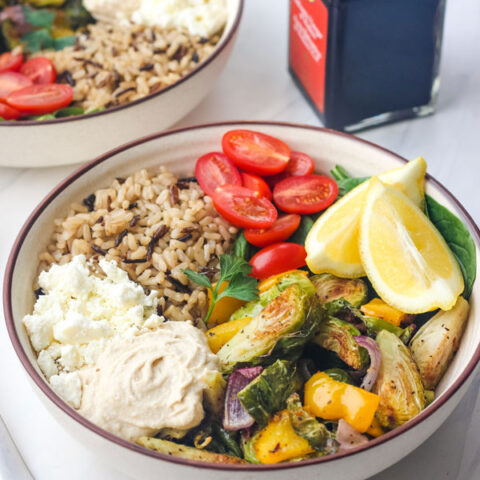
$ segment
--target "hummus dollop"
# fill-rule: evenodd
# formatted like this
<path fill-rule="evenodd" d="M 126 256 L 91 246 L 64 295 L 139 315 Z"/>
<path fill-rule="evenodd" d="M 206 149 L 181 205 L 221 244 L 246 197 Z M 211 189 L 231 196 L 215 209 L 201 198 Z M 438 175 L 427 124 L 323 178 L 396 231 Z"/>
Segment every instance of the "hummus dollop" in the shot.
<path fill-rule="evenodd" d="M 219 374 L 218 358 L 210 351 L 204 333 L 187 322 L 167 322 L 151 333 L 146 333 L 139 336 L 112 342 L 99 357 L 95 365 L 83 368 L 80 372 L 83 386 L 83 393 L 79 413 L 106 430 L 129 441 L 135 441 L 138 437 L 154 435 L 164 428 L 186 430 L 197 426 L 205 416 L 202 402 L 204 391 L 209 388 L 206 379 L 213 374 Z"/>

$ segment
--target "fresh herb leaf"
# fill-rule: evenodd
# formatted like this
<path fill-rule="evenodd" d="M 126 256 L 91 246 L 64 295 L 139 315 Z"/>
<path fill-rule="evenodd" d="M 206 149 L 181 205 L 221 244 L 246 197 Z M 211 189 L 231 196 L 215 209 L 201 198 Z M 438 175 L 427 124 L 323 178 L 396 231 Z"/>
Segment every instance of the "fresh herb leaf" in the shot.
<path fill-rule="evenodd" d="M 55 45 L 55 42 L 49 31 L 45 27 L 28 33 L 22 36 L 22 42 L 26 44 L 26 49 L 30 52 L 36 52 L 40 50 L 47 49 L 54 49 Z"/>
<path fill-rule="evenodd" d="M 85 113 L 83 108 L 75 106 L 69 106 L 71 107 L 67 107 L 57 110 L 54 114 L 55 118 L 62 118 L 72 116 L 80 115 L 84 113 Z"/>
<path fill-rule="evenodd" d="M 209 289 L 211 293 L 211 303 L 204 321 L 207 324 L 216 302 L 223 297 L 229 297 L 247 301 L 253 300 L 258 297 L 257 282 L 258 281 L 248 275 L 252 269 L 251 265 L 244 259 L 231 254 L 225 254 L 220 256 L 219 260 L 220 266 L 220 274 L 219 279 L 214 288 L 207 276 L 193 271 L 189 269 L 182 270 L 192 282 L 196 283 Z M 227 287 L 220 294 L 220 287 L 224 282 L 228 282 Z"/>
<path fill-rule="evenodd" d="M 240 300 L 247 301 L 255 300 L 258 296 L 257 289 L 257 280 L 252 277 L 246 276 L 242 274 L 237 274 L 230 280 L 228 285 L 225 290 L 218 295 L 217 302 L 220 298 L 227 297 L 232 297 Z"/>
<path fill-rule="evenodd" d="M 75 41 L 76 37 L 75 35 L 69 35 L 61 37 L 55 38 L 54 39 L 54 46 L 55 50 L 62 50 L 66 47 L 75 45 Z"/>
<path fill-rule="evenodd" d="M 231 255 L 225 254 L 220 256 L 219 260 L 220 266 L 220 274 L 219 283 L 222 283 L 224 281 L 229 281 L 239 274 L 246 276 L 251 272 L 252 268 L 250 264 L 242 258 Z"/>
<path fill-rule="evenodd" d="M 202 274 L 201 274 L 190 269 L 186 269 L 181 271 L 193 282 L 198 284 L 199 285 L 207 288 L 213 291 L 213 287 L 209 279 L 206 275 Z"/>
<path fill-rule="evenodd" d="M 258 249 L 247 241 L 244 234 L 243 229 L 238 235 L 235 241 L 233 248 L 233 254 L 238 257 L 242 258 L 248 262 L 258 250 Z"/>
<path fill-rule="evenodd" d="M 476 251 L 475 244 L 468 230 L 459 218 L 457 217 L 445 207 L 428 195 L 426 195 L 426 207 L 428 216 L 444 238 L 457 259 L 463 275 L 465 284 L 463 295 L 467 300 L 470 297 L 476 276 Z"/>
<path fill-rule="evenodd" d="M 47 29 L 49 29 L 52 27 L 56 13 L 53 11 L 46 9 L 34 9 L 24 5 L 22 9 L 26 22 L 36 27 Z"/>

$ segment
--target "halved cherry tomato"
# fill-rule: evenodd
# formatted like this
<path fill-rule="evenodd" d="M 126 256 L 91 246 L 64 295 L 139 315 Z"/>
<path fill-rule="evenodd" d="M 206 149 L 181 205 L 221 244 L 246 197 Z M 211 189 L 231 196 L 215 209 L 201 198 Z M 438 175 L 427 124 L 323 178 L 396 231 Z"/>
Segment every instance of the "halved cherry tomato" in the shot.
<path fill-rule="evenodd" d="M 67 106 L 71 103 L 73 96 L 73 90 L 69 85 L 61 84 L 50 84 L 48 85 L 32 85 L 13 92 L 7 98 L 7 103 L 17 109 L 25 113 L 34 114 L 46 114 Z"/>
<path fill-rule="evenodd" d="M 269 229 L 245 229 L 244 232 L 245 237 L 248 242 L 258 247 L 264 247 L 274 243 L 282 242 L 286 240 L 298 229 L 301 220 L 301 216 L 296 214 L 287 214 L 278 217 L 274 224 Z"/>
<path fill-rule="evenodd" d="M 204 155 L 197 160 L 195 168 L 195 174 L 202 190 L 211 197 L 216 187 L 228 184 L 242 186 L 242 180 L 239 171 L 235 165 L 224 153 L 218 152 L 212 152 Z"/>
<path fill-rule="evenodd" d="M 281 173 L 265 178 L 268 184 L 272 189 L 278 183 L 282 180 L 288 177 L 293 176 L 303 176 L 313 174 L 314 170 L 314 163 L 312 158 L 308 155 L 304 153 L 292 151 L 290 160 L 285 170 Z"/>
<path fill-rule="evenodd" d="M 11 52 L 7 52 L 0 55 L 0 72 L 14 71 L 18 71 L 22 65 L 23 61 L 23 56 L 20 54 L 14 54 Z"/>
<path fill-rule="evenodd" d="M 223 136 L 222 143 L 222 148 L 225 154 L 234 161 L 237 166 L 243 170 L 260 175 L 272 175 L 283 171 L 286 167 L 290 158 L 291 150 L 285 143 L 278 139 L 265 134 L 248 130 L 233 130 L 228 132 Z"/>
<path fill-rule="evenodd" d="M 29 60 L 21 66 L 20 72 L 26 76 L 31 79 L 34 84 L 51 84 L 55 82 L 56 76 L 56 71 L 54 66 L 52 62 L 48 59 L 44 57 L 36 57 Z"/>
<path fill-rule="evenodd" d="M 272 193 L 269 187 L 265 181 L 260 176 L 248 173 L 240 172 L 242 180 L 244 186 L 255 192 L 259 196 L 263 196 L 271 200 L 272 198 Z"/>
<path fill-rule="evenodd" d="M 328 177 L 317 175 L 288 177 L 280 182 L 275 186 L 273 194 L 275 203 L 277 207 L 286 212 L 292 213 L 307 214 L 315 213 L 325 209 L 332 204 L 337 197 L 338 193 L 338 185 L 334 180 Z"/>
<path fill-rule="evenodd" d="M 256 196 L 254 192 L 245 187 L 234 185 L 226 185 L 218 187 L 213 193 L 212 197 L 214 205 L 218 212 L 227 220 L 234 225 L 245 228 L 268 228 L 274 223 L 277 217 L 278 213 L 275 207 L 267 198 Z"/>
<path fill-rule="evenodd" d="M 0 73 L 0 100 L 5 101 L 9 94 L 17 90 L 19 90 L 32 85 L 32 81 L 27 77 L 19 73 L 7 71 L 7 72 Z"/>
<path fill-rule="evenodd" d="M 290 270 L 297 269 L 305 265 L 306 253 L 305 248 L 301 245 L 293 243 L 276 243 L 264 248 L 254 255 L 249 262 L 252 266 L 251 276 L 260 279 L 264 279 L 277 274 Z"/>
<path fill-rule="evenodd" d="M 5 120 L 15 120 L 19 118 L 21 114 L 21 112 L 16 109 L 13 108 L 4 103 L 0 102 L 0 118 L 4 119 Z"/>

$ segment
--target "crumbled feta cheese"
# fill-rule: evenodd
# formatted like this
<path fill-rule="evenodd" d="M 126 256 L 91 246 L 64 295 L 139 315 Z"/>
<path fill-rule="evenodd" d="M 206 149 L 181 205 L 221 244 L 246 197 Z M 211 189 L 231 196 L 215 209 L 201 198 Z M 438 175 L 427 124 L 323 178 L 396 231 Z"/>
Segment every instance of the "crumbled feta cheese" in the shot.
<path fill-rule="evenodd" d="M 25 316 L 23 321 L 33 347 L 39 353 L 38 360 L 39 366 L 48 378 L 53 378 L 94 363 L 110 341 L 123 337 L 132 337 L 156 328 L 165 320 L 156 314 L 157 301 L 155 292 L 146 295 L 142 287 L 129 279 L 127 272 L 120 269 L 115 262 L 103 259 L 98 263 L 107 278 L 100 278 L 92 273 L 84 255 L 74 256 L 71 262 L 61 265 L 53 265 L 49 271 L 42 272 L 39 277 L 39 284 L 45 293 L 36 300 L 33 314 Z M 60 380 L 56 379 L 57 385 Z M 64 384 L 63 389 L 68 387 Z"/>
<path fill-rule="evenodd" d="M 58 375 L 53 375 L 50 379 L 50 384 L 55 392 L 64 400 L 72 406 L 77 409 L 80 407 L 82 395 L 82 384 L 80 376 L 78 372 L 73 372 L 71 373 L 61 373 Z"/>
<path fill-rule="evenodd" d="M 38 356 L 38 364 L 41 369 L 44 373 L 48 380 L 52 376 L 58 374 L 58 368 L 55 360 L 47 350 L 42 350 Z"/>
<path fill-rule="evenodd" d="M 199 35 L 205 37 L 209 37 L 220 30 L 226 23 L 228 14 L 225 0 L 141 0 L 138 9 L 133 12 L 131 16 L 134 23 L 152 26 L 159 26 L 163 28 L 185 28 L 193 35 Z"/>

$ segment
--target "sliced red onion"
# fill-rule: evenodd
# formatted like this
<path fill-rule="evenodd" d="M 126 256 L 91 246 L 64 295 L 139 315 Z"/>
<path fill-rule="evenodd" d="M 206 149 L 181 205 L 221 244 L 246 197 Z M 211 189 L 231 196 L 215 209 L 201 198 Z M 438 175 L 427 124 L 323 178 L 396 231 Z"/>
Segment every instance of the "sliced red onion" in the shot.
<path fill-rule="evenodd" d="M 244 408 L 238 398 L 238 393 L 259 375 L 263 370 L 263 366 L 255 367 L 245 368 L 234 371 L 230 376 L 228 382 L 226 392 L 223 425 L 226 430 L 234 431 L 251 427 L 254 423 L 254 420 Z"/>
<path fill-rule="evenodd" d="M 371 391 L 376 380 L 380 369 L 381 363 L 381 352 L 377 342 L 373 339 L 367 336 L 355 336 L 354 338 L 359 345 L 367 350 L 369 354 L 370 358 L 370 365 L 360 387 L 368 391 Z"/>
<path fill-rule="evenodd" d="M 368 438 L 360 433 L 344 419 L 340 419 L 338 423 L 336 434 L 336 440 L 340 446 L 340 450 L 346 450 L 351 449 L 366 443 L 369 441 Z"/>

